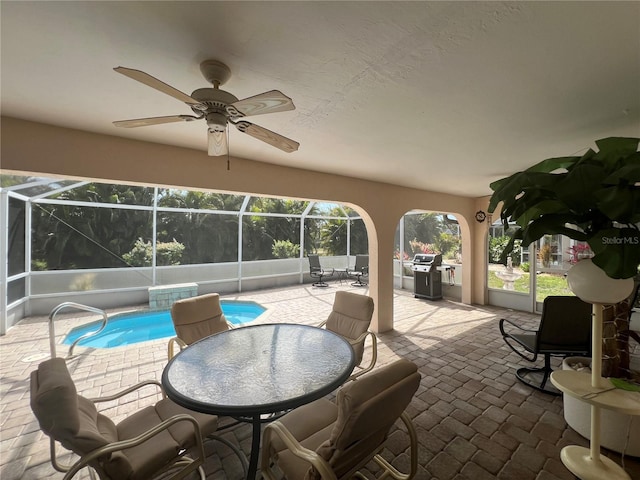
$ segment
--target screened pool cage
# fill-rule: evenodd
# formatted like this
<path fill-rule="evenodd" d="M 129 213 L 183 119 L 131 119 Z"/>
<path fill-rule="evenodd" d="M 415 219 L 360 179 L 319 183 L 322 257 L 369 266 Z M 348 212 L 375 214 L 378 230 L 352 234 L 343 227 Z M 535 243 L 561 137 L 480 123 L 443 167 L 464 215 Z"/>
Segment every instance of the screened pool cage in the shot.
<path fill-rule="evenodd" d="M 23 317 L 45 315 L 61 302 L 72 301 L 101 308 L 146 304 L 151 286 L 197 284 L 198 293 L 227 293 L 285 286 L 310 282 L 307 254 L 321 255 L 323 267 L 343 268 L 354 265 L 355 255 L 368 253 L 368 237 L 362 218 L 352 208 L 335 203 L 251 196 L 208 191 L 195 191 L 127 185 L 117 185 L 52 178 L 0 175 L 0 230 L 3 234 L 1 255 L 0 334 Z M 412 273 L 406 269 L 406 256 L 396 255 L 395 284 L 402 289 Z M 410 238 L 405 240 L 403 219 L 396 235 L 397 252 L 406 252 Z"/>

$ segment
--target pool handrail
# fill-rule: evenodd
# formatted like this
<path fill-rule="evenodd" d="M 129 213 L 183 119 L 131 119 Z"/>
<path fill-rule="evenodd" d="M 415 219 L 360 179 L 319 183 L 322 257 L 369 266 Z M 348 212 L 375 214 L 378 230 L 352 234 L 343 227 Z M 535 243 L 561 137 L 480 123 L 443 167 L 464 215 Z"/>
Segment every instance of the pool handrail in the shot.
<path fill-rule="evenodd" d="M 71 345 L 69 349 L 67 358 L 72 357 L 74 348 L 80 341 L 99 333 L 106 327 L 108 320 L 108 316 L 105 311 L 95 307 L 73 302 L 63 302 L 52 309 L 52 310 L 49 316 L 49 330 L 50 342 L 51 358 L 55 358 L 56 354 L 55 332 L 54 321 L 57 314 L 64 309 L 74 309 L 102 315 L 103 319 L 99 329 L 91 332 L 88 332 L 76 339 Z"/>

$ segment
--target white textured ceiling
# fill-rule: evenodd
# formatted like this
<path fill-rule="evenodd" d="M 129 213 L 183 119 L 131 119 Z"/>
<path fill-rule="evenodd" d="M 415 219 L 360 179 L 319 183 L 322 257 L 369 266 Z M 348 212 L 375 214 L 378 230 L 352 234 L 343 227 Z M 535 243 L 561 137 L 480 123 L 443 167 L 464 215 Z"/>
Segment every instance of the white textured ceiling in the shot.
<path fill-rule="evenodd" d="M 490 195 L 490 182 L 549 157 L 583 153 L 597 139 L 612 136 L 640 136 L 640 2 L 131 2 L 53 2 L 1 1 L 1 110 L 3 115 L 113 135 L 206 150 L 206 125 L 203 121 L 125 129 L 115 128 L 112 120 L 193 113 L 181 102 L 112 71 L 119 65 L 142 70 L 188 94 L 207 85 L 199 70 L 200 61 L 216 58 L 231 67 L 232 78 L 222 87 L 240 99 L 277 88 L 293 99 L 297 110 L 248 118 L 253 122 L 301 142 L 298 152 L 288 154 L 232 129 L 230 147 L 232 155 L 266 162 L 469 196 Z"/>

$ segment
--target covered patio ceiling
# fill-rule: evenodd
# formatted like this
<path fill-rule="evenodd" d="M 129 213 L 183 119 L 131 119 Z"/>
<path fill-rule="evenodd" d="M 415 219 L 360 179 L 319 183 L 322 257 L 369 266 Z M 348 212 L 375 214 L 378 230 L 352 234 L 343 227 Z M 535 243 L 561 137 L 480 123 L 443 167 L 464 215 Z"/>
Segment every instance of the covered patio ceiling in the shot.
<path fill-rule="evenodd" d="M 608 136 L 638 136 L 640 127 L 640 2 L 83 2 L 1 2 L 1 106 L 3 116 L 206 151 L 206 124 L 198 121 L 125 129 L 113 127 L 114 120 L 193 113 L 185 104 L 112 71 L 117 65 L 142 70 L 186 93 L 208 86 L 198 67 L 206 58 L 224 61 L 233 74 L 223 87 L 241 99 L 276 88 L 292 98 L 297 110 L 253 117 L 249 120 L 301 143 L 299 151 L 288 154 L 232 129 L 230 140 L 231 155 L 258 161 L 473 197 L 490 194 L 489 183 L 548 157 L 573 155 L 594 146 L 593 141 Z"/>

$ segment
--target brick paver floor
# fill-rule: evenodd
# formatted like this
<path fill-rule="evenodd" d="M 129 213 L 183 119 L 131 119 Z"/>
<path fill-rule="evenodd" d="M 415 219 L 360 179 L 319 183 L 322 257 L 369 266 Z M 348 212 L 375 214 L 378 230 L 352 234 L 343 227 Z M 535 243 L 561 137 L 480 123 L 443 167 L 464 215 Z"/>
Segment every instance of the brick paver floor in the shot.
<path fill-rule="evenodd" d="M 459 480 L 509 479 L 518 480 L 569 480 L 574 478 L 560 461 L 560 449 L 569 444 L 588 445 L 586 440 L 566 426 L 562 413 L 562 398 L 536 392 L 515 380 L 514 369 L 523 361 L 506 347 L 498 332 L 498 319 L 507 318 L 535 327 L 539 317 L 532 314 L 486 306 L 468 306 L 450 300 L 430 301 L 415 299 L 410 291 L 396 291 L 394 303 L 395 330 L 379 334 L 379 366 L 404 356 L 416 363 L 422 375 L 421 385 L 409 408 L 419 437 L 419 470 L 416 479 Z M 0 339 L 0 479 L 7 480 L 61 479 L 63 475 L 54 471 L 49 461 L 48 440 L 40 431 L 29 405 L 29 375 L 41 360 L 49 356 L 48 317 L 31 317 L 21 322 Z M 166 339 L 112 349 L 77 349 L 77 355 L 67 362 L 80 392 L 87 397 L 107 395 L 146 379 L 159 379 L 167 359 Z M 367 289 L 332 282 L 329 288 L 315 288 L 310 285 L 226 295 L 227 299 L 256 300 L 268 309 L 258 321 L 315 324 L 327 318 L 337 289 L 345 289 L 366 293 Z M 240 463 L 227 447 L 215 442 L 206 442 L 207 460 L 205 467 L 208 479 L 237 479 L 242 477 Z M 390 436 L 383 455 L 399 467 L 408 464 L 406 435 L 398 428 Z M 157 398 L 149 395 L 126 397 L 126 402 L 108 404 L 105 413 L 117 421 Z M 56 323 L 58 344 L 70 328 L 97 317 L 76 313 L 60 315 Z M 250 446 L 250 426 L 243 425 L 224 434 L 227 439 L 239 445 L 247 454 Z M 640 458 L 625 457 L 624 466 L 632 479 L 640 479 Z M 603 453 L 621 463 L 621 456 L 603 449 Z M 66 356 L 66 349 L 58 345 L 58 356 Z M 84 471 L 75 478 L 89 478 Z M 373 464 L 368 474 L 377 473 Z"/>

